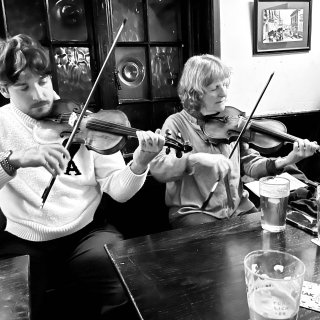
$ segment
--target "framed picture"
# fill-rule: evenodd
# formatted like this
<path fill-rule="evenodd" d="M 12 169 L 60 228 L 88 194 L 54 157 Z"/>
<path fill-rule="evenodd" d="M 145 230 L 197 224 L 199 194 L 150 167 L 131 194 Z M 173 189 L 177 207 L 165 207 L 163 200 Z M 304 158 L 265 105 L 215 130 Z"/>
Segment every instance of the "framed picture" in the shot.
<path fill-rule="evenodd" d="M 255 0 L 254 5 L 254 29 L 253 50 L 254 54 L 267 53 L 273 53 L 310 50 L 311 24 L 311 14 L 312 0 L 292 1 L 294 0 L 284 1 Z"/>

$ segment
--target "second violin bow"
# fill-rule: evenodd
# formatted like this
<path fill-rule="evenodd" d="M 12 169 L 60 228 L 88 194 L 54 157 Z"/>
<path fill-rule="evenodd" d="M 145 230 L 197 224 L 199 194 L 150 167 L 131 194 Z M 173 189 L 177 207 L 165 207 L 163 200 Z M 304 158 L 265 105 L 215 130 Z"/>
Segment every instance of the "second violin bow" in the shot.
<path fill-rule="evenodd" d="M 99 81 L 102 75 L 102 73 L 111 54 L 122 31 L 127 20 L 128 19 L 124 19 L 118 31 L 105 60 L 95 81 L 86 101 L 79 116 L 78 117 L 76 122 L 71 133 L 70 137 L 69 137 L 65 147 L 68 150 L 79 127 L 82 119 L 85 114 L 87 108 L 92 96 Z M 50 183 L 46 189 L 44 191 L 42 197 L 42 203 L 41 207 L 42 209 L 53 185 L 55 181 L 56 177 L 54 174 L 51 179 Z"/>
<path fill-rule="evenodd" d="M 229 156 L 230 160 L 239 142 L 246 130 L 260 101 L 266 90 L 271 80 L 274 75 L 274 71 L 270 76 L 257 102 L 241 131 L 237 139 Z M 224 180 L 226 188 L 227 195 L 228 201 L 228 206 L 233 205 L 233 202 L 231 198 L 231 194 L 229 184 L 229 180 L 227 176 L 225 176 Z M 214 183 L 214 184 L 210 192 L 208 197 L 204 202 L 201 208 L 203 211 L 206 208 L 218 184 L 219 180 Z"/>

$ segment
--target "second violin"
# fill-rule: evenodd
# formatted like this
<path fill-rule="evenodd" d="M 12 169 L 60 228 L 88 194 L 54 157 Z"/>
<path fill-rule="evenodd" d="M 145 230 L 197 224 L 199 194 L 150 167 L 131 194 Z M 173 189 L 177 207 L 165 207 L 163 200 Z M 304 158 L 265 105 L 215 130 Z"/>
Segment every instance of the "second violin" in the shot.
<path fill-rule="evenodd" d="M 287 128 L 282 122 L 271 119 L 251 119 L 241 139 L 241 140 L 250 144 L 258 151 L 264 154 L 269 154 L 275 152 L 281 148 L 284 143 L 293 143 L 299 139 L 299 138 L 287 133 Z M 228 143 L 236 140 L 247 120 L 245 113 L 236 108 L 227 105 L 224 112 L 209 118 L 201 124 L 202 130 L 208 138 L 212 144 Z"/>

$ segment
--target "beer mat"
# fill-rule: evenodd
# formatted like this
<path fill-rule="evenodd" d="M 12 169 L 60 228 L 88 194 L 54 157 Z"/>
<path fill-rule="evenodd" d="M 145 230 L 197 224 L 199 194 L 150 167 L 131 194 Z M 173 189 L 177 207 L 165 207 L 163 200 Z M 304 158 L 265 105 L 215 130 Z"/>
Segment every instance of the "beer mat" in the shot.
<path fill-rule="evenodd" d="M 300 307 L 302 307 L 313 310 L 319 312 L 320 312 L 320 284 L 307 281 L 304 281 L 303 284 L 300 303 Z"/>
<path fill-rule="evenodd" d="M 302 187 L 307 187 L 307 185 L 290 174 L 286 172 L 276 176 L 278 177 L 282 177 L 288 179 L 290 182 L 290 191 L 295 190 Z M 259 197 L 259 181 L 256 180 L 251 182 L 245 183 L 245 186 L 251 190 L 255 195 Z"/>
<path fill-rule="evenodd" d="M 317 245 L 320 246 L 320 242 L 319 238 L 314 238 L 310 240 L 312 241 L 312 242 Z"/>

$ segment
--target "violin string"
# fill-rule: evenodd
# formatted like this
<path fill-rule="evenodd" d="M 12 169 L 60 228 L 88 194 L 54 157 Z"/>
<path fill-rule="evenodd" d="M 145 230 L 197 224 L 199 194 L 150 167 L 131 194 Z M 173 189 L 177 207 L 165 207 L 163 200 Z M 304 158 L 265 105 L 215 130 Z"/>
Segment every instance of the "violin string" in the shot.
<path fill-rule="evenodd" d="M 296 137 L 285 132 L 277 131 L 276 131 L 272 129 L 266 129 L 263 125 L 256 123 L 252 122 L 251 127 L 257 131 L 261 133 L 269 134 L 275 138 L 280 138 L 284 140 L 288 140 L 289 142 L 293 142 L 297 141 L 297 139 Z"/>
<path fill-rule="evenodd" d="M 110 122 L 108 122 L 96 119 L 92 119 L 87 123 L 86 127 L 89 129 L 112 133 L 121 135 L 125 135 L 138 138 L 136 133 L 139 129 L 132 128 L 128 128 L 118 124 Z M 166 136 L 165 139 L 165 145 L 171 147 L 172 147 L 177 150 L 187 150 L 187 147 L 178 141 L 172 138 Z"/>
<path fill-rule="evenodd" d="M 118 124 L 110 122 L 108 122 L 96 119 L 92 119 L 87 123 L 86 127 L 89 129 L 100 131 L 113 133 L 121 135 L 125 135 L 134 137 L 138 137 L 136 133 L 139 129 L 132 128 L 128 128 Z M 170 146 L 178 146 L 179 148 L 183 148 L 183 144 L 170 137 L 165 137 L 165 139 L 166 143 L 170 143 Z"/>
<path fill-rule="evenodd" d="M 131 135 L 135 137 L 136 137 L 136 133 L 137 129 L 124 127 L 123 125 L 118 125 L 120 124 L 94 119 L 93 119 L 89 121 L 88 122 L 86 126 L 89 130 L 90 129 L 107 132 L 118 133 L 121 135 L 123 134 L 127 135 Z"/>

